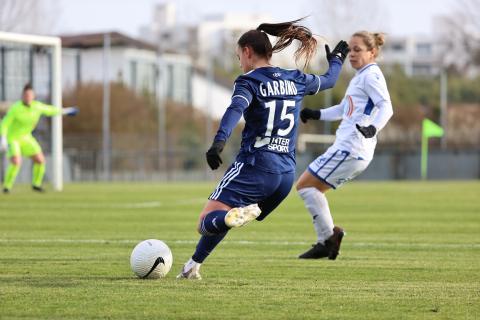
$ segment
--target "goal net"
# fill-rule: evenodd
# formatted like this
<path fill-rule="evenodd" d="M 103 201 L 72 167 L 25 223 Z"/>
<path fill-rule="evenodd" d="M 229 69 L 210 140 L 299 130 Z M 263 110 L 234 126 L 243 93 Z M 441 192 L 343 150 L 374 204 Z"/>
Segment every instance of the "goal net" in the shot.
<path fill-rule="evenodd" d="M 32 84 L 36 94 L 36 99 L 58 107 L 62 107 L 61 76 L 61 43 L 60 38 L 2 32 L 0 32 L 0 115 L 4 115 L 10 105 L 21 98 L 22 89 L 27 82 Z M 51 122 L 51 129 L 47 128 L 42 131 L 46 131 L 47 145 L 43 145 L 45 154 L 50 155 L 51 159 L 49 176 L 54 190 L 59 191 L 63 189 L 62 136 L 62 116 L 54 116 Z"/>

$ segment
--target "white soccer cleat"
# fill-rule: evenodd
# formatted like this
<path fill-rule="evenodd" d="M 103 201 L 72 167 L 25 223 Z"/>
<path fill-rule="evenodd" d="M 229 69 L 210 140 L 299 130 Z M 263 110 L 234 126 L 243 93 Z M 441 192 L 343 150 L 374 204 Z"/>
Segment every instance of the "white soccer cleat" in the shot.
<path fill-rule="evenodd" d="M 260 215 L 261 211 L 257 204 L 253 204 L 248 206 L 244 207 L 233 208 L 229 210 L 225 217 L 225 223 L 228 227 L 232 228 L 244 226 L 255 219 Z"/>
<path fill-rule="evenodd" d="M 176 279 L 184 279 L 197 280 L 201 280 L 202 278 L 199 272 L 199 271 L 201 264 L 193 262 L 194 261 L 189 260 L 183 267 L 181 272 L 177 275 Z"/>

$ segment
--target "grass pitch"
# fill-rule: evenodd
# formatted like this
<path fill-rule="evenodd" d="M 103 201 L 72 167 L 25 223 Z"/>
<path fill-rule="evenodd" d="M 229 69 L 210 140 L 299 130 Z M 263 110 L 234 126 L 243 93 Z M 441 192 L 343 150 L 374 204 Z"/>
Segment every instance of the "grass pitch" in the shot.
<path fill-rule="evenodd" d="M 198 214 L 216 184 L 84 184 L 68 185 L 63 193 L 34 194 L 25 186 L 16 187 L 11 195 L 0 195 L 0 319 L 76 319 L 81 318 L 124 319 L 480 319 L 480 182 L 428 182 L 374 183 L 354 182 L 327 194 L 336 224 L 344 227 L 347 232 L 338 260 L 301 261 L 295 258 L 316 240 L 309 216 L 295 192 L 264 222 L 251 224 L 242 229 L 232 231 L 201 267 L 203 281 L 178 281 L 174 279 L 183 264 L 192 255 L 198 236 L 194 230 Z M 129 268 L 129 256 L 136 243 L 147 238 L 162 239 L 171 247 L 174 257 L 173 268 L 166 278 L 158 280 L 141 280 L 134 277 Z"/>

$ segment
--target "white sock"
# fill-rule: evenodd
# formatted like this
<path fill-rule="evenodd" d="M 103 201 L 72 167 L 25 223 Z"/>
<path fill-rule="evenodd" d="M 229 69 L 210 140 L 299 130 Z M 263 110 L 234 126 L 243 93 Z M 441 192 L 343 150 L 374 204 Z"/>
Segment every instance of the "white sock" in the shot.
<path fill-rule="evenodd" d="M 326 239 L 330 238 L 333 234 L 333 230 L 334 226 L 327 199 L 324 194 L 317 189 L 313 187 L 309 187 L 307 188 L 303 188 L 297 191 L 304 201 L 306 207 L 312 216 L 313 220 L 314 227 L 317 234 L 317 238 L 319 243 L 324 243 Z"/>
<path fill-rule="evenodd" d="M 196 268 L 197 272 L 198 271 L 201 265 L 201 263 L 198 263 L 196 262 L 191 258 L 185 263 L 184 267 L 184 271 L 187 271 L 193 268 Z"/>

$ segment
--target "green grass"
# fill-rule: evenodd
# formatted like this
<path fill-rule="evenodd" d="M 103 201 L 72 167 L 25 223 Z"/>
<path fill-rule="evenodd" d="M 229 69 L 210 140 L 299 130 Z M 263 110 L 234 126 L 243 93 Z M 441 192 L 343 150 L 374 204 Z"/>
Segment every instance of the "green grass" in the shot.
<path fill-rule="evenodd" d="M 338 260 L 301 261 L 295 258 L 316 240 L 310 218 L 295 192 L 264 222 L 251 224 L 243 229 L 231 231 L 202 267 L 203 281 L 178 281 L 174 279 L 183 264 L 192 254 L 198 237 L 194 230 L 198 214 L 215 184 L 85 184 L 67 185 L 63 193 L 32 194 L 26 186 L 19 186 L 8 196 L 0 195 L 0 319 L 76 319 L 80 318 L 123 319 L 480 319 L 480 182 L 438 182 L 362 183 L 354 182 L 328 195 L 335 222 L 347 230 Z M 149 237 L 165 240 L 175 255 L 172 270 L 163 280 L 141 280 L 134 277 L 129 266 L 129 256 L 136 243 Z"/>

